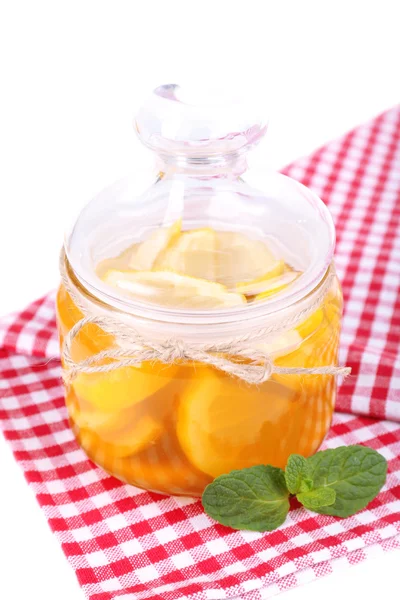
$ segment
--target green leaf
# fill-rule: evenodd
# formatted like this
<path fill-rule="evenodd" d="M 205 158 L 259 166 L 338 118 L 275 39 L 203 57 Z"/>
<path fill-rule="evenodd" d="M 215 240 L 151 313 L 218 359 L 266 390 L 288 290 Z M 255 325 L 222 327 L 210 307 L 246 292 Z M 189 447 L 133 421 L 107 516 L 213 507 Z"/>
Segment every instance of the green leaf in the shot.
<path fill-rule="evenodd" d="M 202 497 L 203 506 L 207 514 L 221 524 L 237 529 L 244 529 L 256 531 L 271 531 L 277 528 L 285 521 L 289 508 L 289 495 L 285 481 L 284 473 L 281 469 L 270 466 L 260 465 L 240 470 L 236 470 L 218 477 L 206 487 Z"/>
<path fill-rule="evenodd" d="M 336 498 L 336 494 L 335 490 L 331 487 L 322 487 L 306 492 L 297 494 L 297 499 L 307 508 L 314 511 L 318 511 L 320 508 L 332 505 L 334 504 Z"/>
<path fill-rule="evenodd" d="M 291 454 L 288 459 L 287 464 L 285 470 L 285 476 L 286 484 L 288 489 L 291 494 L 297 494 L 300 490 L 300 488 L 303 477 L 306 477 L 307 467 L 307 463 L 306 459 L 302 456 L 297 454 Z"/>
<path fill-rule="evenodd" d="M 355 445 L 322 451 L 307 459 L 307 475 L 313 482 L 313 490 L 329 487 L 335 491 L 336 497 L 331 505 L 312 507 L 316 512 L 333 516 L 346 517 L 352 515 L 366 507 L 370 501 L 376 497 L 386 480 L 387 463 L 384 457 L 374 450 L 363 446 Z"/>
<path fill-rule="evenodd" d="M 302 480 L 300 484 L 300 488 L 299 492 L 301 493 L 310 492 L 313 488 L 313 481 L 311 480 L 312 479 L 306 478 Z"/>

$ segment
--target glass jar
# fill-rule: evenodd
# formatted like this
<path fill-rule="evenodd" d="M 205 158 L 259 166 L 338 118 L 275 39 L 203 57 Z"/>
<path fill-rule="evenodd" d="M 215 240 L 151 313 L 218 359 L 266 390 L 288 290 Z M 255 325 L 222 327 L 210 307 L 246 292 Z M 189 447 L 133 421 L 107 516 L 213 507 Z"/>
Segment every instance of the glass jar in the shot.
<path fill-rule="evenodd" d="M 334 227 L 327 208 L 314 193 L 288 177 L 275 173 L 263 173 L 262 188 L 251 186 L 252 177 L 247 168 L 247 153 L 265 133 L 266 125 L 249 105 L 186 104 L 177 85 L 158 87 L 140 111 L 134 124 L 142 142 L 157 154 L 159 170 L 154 183 L 141 189 L 136 177 L 127 178 L 106 189 L 85 207 L 67 238 L 61 258 L 62 283 L 57 294 L 57 315 L 66 388 L 66 403 L 77 440 L 95 463 L 125 482 L 157 492 L 198 496 L 212 479 L 223 473 L 261 463 L 284 467 L 291 452 L 309 456 L 318 449 L 329 428 L 335 402 L 336 386 L 335 377 L 343 299 L 332 261 L 335 240 Z"/>

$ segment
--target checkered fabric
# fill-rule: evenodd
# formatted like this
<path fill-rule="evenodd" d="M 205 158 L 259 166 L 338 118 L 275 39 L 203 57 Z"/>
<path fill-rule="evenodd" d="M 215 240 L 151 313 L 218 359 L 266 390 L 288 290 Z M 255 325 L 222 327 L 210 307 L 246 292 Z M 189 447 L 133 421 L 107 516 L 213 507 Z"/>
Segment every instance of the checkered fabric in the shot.
<path fill-rule="evenodd" d="M 341 356 L 341 362 L 352 366 L 353 374 L 340 387 L 336 416 L 325 446 L 331 448 L 346 444 L 365 444 L 381 452 L 389 462 L 389 475 L 384 489 L 366 510 L 344 520 L 312 514 L 294 502 L 287 521 L 279 530 L 270 533 L 240 532 L 215 524 L 205 515 L 198 500 L 162 496 L 125 485 L 95 466 L 78 446 L 69 427 L 61 384 L 52 295 L 33 303 L 25 311 L 0 320 L 0 423 L 19 463 L 87 596 L 92 600 L 130 599 L 141 600 L 207 600 L 240 597 L 246 600 L 261 600 L 275 593 L 392 548 L 400 548 L 400 114 L 398 106 L 286 169 L 287 173 L 314 189 L 329 205 L 337 227 L 336 263 L 346 299 Z"/>

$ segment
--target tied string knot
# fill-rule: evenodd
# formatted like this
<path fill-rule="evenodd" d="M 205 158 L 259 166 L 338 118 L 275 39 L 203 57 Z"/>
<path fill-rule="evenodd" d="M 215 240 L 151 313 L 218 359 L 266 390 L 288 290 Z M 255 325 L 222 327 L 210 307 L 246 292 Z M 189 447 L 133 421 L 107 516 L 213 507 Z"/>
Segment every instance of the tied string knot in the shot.
<path fill-rule="evenodd" d="M 183 361 L 189 359 L 186 349 L 182 341 L 178 339 L 170 339 L 162 343 L 157 345 L 159 353 L 160 361 L 164 363 L 174 363 L 181 360 Z M 153 346 L 154 350 L 156 348 Z"/>
<path fill-rule="evenodd" d="M 292 367 L 280 367 L 274 364 L 272 356 L 256 347 L 269 336 L 287 330 L 308 317 L 322 302 L 331 285 L 334 274 L 328 278 L 315 301 L 306 309 L 289 319 L 259 331 L 251 331 L 243 337 L 218 343 L 192 344 L 176 338 L 169 338 L 162 341 L 143 337 L 137 330 L 120 319 L 108 315 L 90 314 L 87 307 L 80 297 L 68 275 L 64 250 L 62 250 L 60 258 L 60 271 L 62 280 L 67 292 L 85 317 L 77 322 L 65 336 L 62 348 L 63 380 L 67 386 L 81 373 L 103 373 L 126 367 L 139 367 L 142 362 L 160 362 L 164 364 L 170 364 L 183 362 L 207 364 L 251 384 L 260 384 L 268 380 L 274 373 L 288 375 L 320 375 L 347 376 L 351 371 L 349 367 L 326 366 L 310 368 Z M 105 333 L 113 337 L 114 345 L 87 358 L 77 362 L 72 357 L 72 343 L 83 328 L 90 324 L 96 325 Z"/>
<path fill-rule="evenodd" d="M 65 337 L 62 350 L 63 374 L 64 383 L 68 385 L 81 373 L 100 373 L 109 372 L 124 367 L 139 367 L 142 362 L 160 362 L 164 364 L 171 364 L 179 362 L 187 362 L 207 364 L 252 384 L 260 384 L 267 380 L 278 368 L 274 367 L 272 359 L 269 355 L 252 347 L 236 342 L 213 344 L 194 345 L 186 343 L 182 340 L 173 338 L 160 342 L 144 339 L 135 329 L 127 327 L 122 321 L 117 321 L 113 318 L 90 316 L 82 319 L 75 325 Z M 79 362 L 74 361 L 71 354 L 72 342 L 84 327 L 90 324 L 95 324 L 102 327 L 106 332 L 115 335 L 118 346 L 97 353 Z"/>

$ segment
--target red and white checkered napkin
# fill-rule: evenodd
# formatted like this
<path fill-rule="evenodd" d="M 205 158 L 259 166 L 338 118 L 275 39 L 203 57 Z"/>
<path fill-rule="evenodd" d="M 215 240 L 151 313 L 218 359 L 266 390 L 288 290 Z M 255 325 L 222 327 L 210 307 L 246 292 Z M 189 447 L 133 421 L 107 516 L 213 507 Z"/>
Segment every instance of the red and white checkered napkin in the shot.
<path fill-rule="evenodd" d="M 345 520 L 314 514 L 295 504 L 284 526 L 272 533 L 237 532 L 214 523 L 204 514 L 199 500 L 165 497 L 126 486 L 91 463 L 77 445 L 68 424 L 60 376 L 54 314 L 53 295 L 36 302 L 21 313 L 0 321 L 0 366 L 1 378 L 0 421 L 14 452 L 87 596 L 94 600 L 129 599 L 176 600 L 185 598 L 204 600 L 238 597 L 248 600 L 258 600 L 389 548 L 400 547 L 400 111 L 398 106 L 288 168 L 287 172 L 315 190 L 329 205 L 336 223 L 338 237 L 336 262 L 346 297 L 341 362 L 353 367 L 353 375 L 341 386 L 336 416 L 325 447 L 362 443 L 379 450 L 390 463 L 386 487 L 367 509 Z"/>

